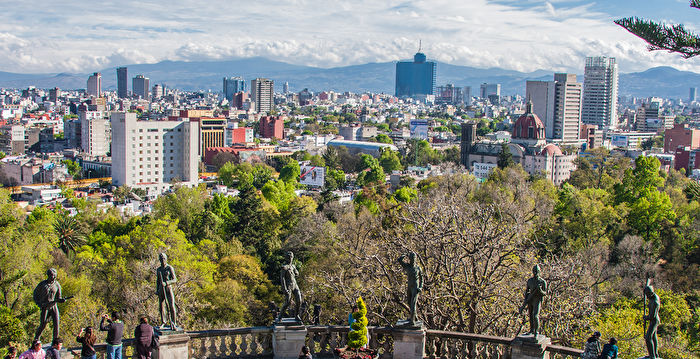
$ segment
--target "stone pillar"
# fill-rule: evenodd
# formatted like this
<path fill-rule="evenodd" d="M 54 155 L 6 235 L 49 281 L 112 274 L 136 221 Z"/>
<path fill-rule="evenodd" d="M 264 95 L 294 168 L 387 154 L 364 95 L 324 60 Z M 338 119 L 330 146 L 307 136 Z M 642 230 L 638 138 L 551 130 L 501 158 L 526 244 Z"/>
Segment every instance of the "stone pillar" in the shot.
<path fill-rule="evenodd" d="M 303 326 L 274 326 L 273 331 L 273 347 L 274 359 L 297 359 L 305 343 L 307 332 L 306 328 Z"/>
<path fill-rule="evenodd" d="M 409 329 L 393 328 L 392 333 L 394 342 L 393 349 L 393 358 L 400 359 L 423 359 L 425 350 L 425 338 L 426 334 L 425 330 L 420 328 L 416 329 Z"/>
<path fill-rule="evenodd" d="M 153 359 L 189 359 L 189 342 L 190 338 L 188 334 L 184 333 L 177 333 L 171 334 L 163 333 L 159 338 L 159 349 L 154 349 L 152 355 Z"/>
<path fill-rule="evenodd" d="M 551 344 L 551 339 L 542 335 L 535 337 L 532 335 L 520 335 L 511 342 L 511 359 L 550 359 L 549 352 L 546 351 L 547 346 Z"/>

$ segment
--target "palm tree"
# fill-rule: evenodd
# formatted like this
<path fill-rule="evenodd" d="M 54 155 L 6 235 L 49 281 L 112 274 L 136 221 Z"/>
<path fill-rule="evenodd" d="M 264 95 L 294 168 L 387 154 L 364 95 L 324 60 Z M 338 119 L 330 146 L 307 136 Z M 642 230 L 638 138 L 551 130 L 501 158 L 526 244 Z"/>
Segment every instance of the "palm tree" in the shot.
<path fill-rule="evenodd" d="M 58 238 L 58 246 L 65 254 L 69 254 L 70 251 L 75 251 L 75 249 L 84 243 L 83 237 L 79 230 L 79 222 L 67 211 L 63 211 L 56 219 L 53 225 Z"/>

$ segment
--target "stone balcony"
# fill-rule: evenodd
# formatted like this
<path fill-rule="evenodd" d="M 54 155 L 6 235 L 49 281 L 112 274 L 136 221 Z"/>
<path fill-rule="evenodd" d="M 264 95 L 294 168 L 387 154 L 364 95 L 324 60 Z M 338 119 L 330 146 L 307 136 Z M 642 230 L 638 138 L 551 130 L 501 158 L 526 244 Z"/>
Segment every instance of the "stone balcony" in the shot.
<path fill-rule="evenodd" d="M 161 352 L 154 351 L 153 359 L 174 359 L 263 358 L 277 359 L 296 358 L 302 345 L 308 345 L 315 359 L 334 358 L 333 348 L 345 347 L 349 330 L 348 326 L 301 326 L 284 328 L 276 327 L 252 327 L 188 332 L 180 335 L 179 344 L 183 348 L 175 354 L 167 348 L 172 342 L 167 336 L 161 337 Z M 516 359 L 547 358 L 552 359 L 581 358 L 581 350 L 554 345 L 548 345 L 541 347 L 539 356 L 523 356 L 512 350 L 514 338 L 500 337 L 476 334 L 434 330 L 412 331 L 411 335 L 406 336 L 406 330 L 387 327 L 369 327 L 369 347 L 377 350 L 379 359 L 453 358 Z M 132 338 L 123 341 L 124 358 L 135 358 Z M 98 353 L 97 359 L 105 359 L 106 344 L 99 344 L 95 346 Z M 80 348 L 72 348 L 63 353 L 62 358 L 79 359 L 79 355 L 71 355 L 71 350 L 79 354 Z M 419 348 L 418 354 L 413 350 L 405 350 L 407 344 L 412 348 Z M 296 336 L 287 335 L 291 330 Z"/>

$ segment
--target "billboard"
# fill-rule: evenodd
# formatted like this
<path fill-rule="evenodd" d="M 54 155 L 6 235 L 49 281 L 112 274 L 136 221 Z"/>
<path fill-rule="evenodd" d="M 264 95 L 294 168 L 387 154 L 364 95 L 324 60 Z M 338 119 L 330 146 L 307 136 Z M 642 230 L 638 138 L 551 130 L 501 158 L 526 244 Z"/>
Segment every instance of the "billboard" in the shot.
<path fill-rule="evenodd" d="M 411 138 L 422 139 L 428 139 L 428 124 L 427 120 L 410 120 L 410 128 Z"/>
<path fill-rule="evenodd" d="M 301 171 L 300 176 L 300 183 L 305 185 L 319 187 L 323 187 L 325 183 L 325 167 L 320 167 L 308 165 L 301 165 L 300 167 Z"/>
<path fill-rule="evenodd" d="M 615 147 L 624 147 L 624 148 L 628 147 L 628 141 L 629 137 L 625 135 L 613 135 L 611 141 L 611 145 Z"/>

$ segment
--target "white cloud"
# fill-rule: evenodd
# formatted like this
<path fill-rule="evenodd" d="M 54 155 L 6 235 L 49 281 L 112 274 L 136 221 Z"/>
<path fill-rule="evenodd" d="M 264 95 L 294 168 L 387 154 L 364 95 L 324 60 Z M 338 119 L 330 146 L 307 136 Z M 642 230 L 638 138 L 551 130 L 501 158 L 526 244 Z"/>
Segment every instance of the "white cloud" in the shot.
<path fill-rule="evenodd" d="M 611 16 L 592 11 L 591 5 L 558 0 L 521 2 L 480 0 L 459 1 L 449 0 L 385 1 L 357 0 L 352 2 L 333 0 L 186 1 L 150 2 L 138 0 L 96 1 L 85 7 L 83 1 L 67 0 L 48 9 L 41 0 L 24 0 L 0 14 L 0 70 L 18 72 L 90 72 L 111 66 L 167 60 L 212 60 L 239 57 L 262 56 L 291 63 L 327 67 L 410 58 L 417 48 L 419 38 L 423 43 L 423 50 L 429 57 L 454 64 L 482 67 L 500 67 L 524 71 L 540 69 L 581 72 L 585 56 L 604 55 L 617 57 L 622 72 L 635 71 L 658 65 L 670 65 L 683 69 L 700 71 L 697 60 L 685 60 L 676 55 L 664 53 L 649 53 L 642 41 L 613 24 Z"/>

